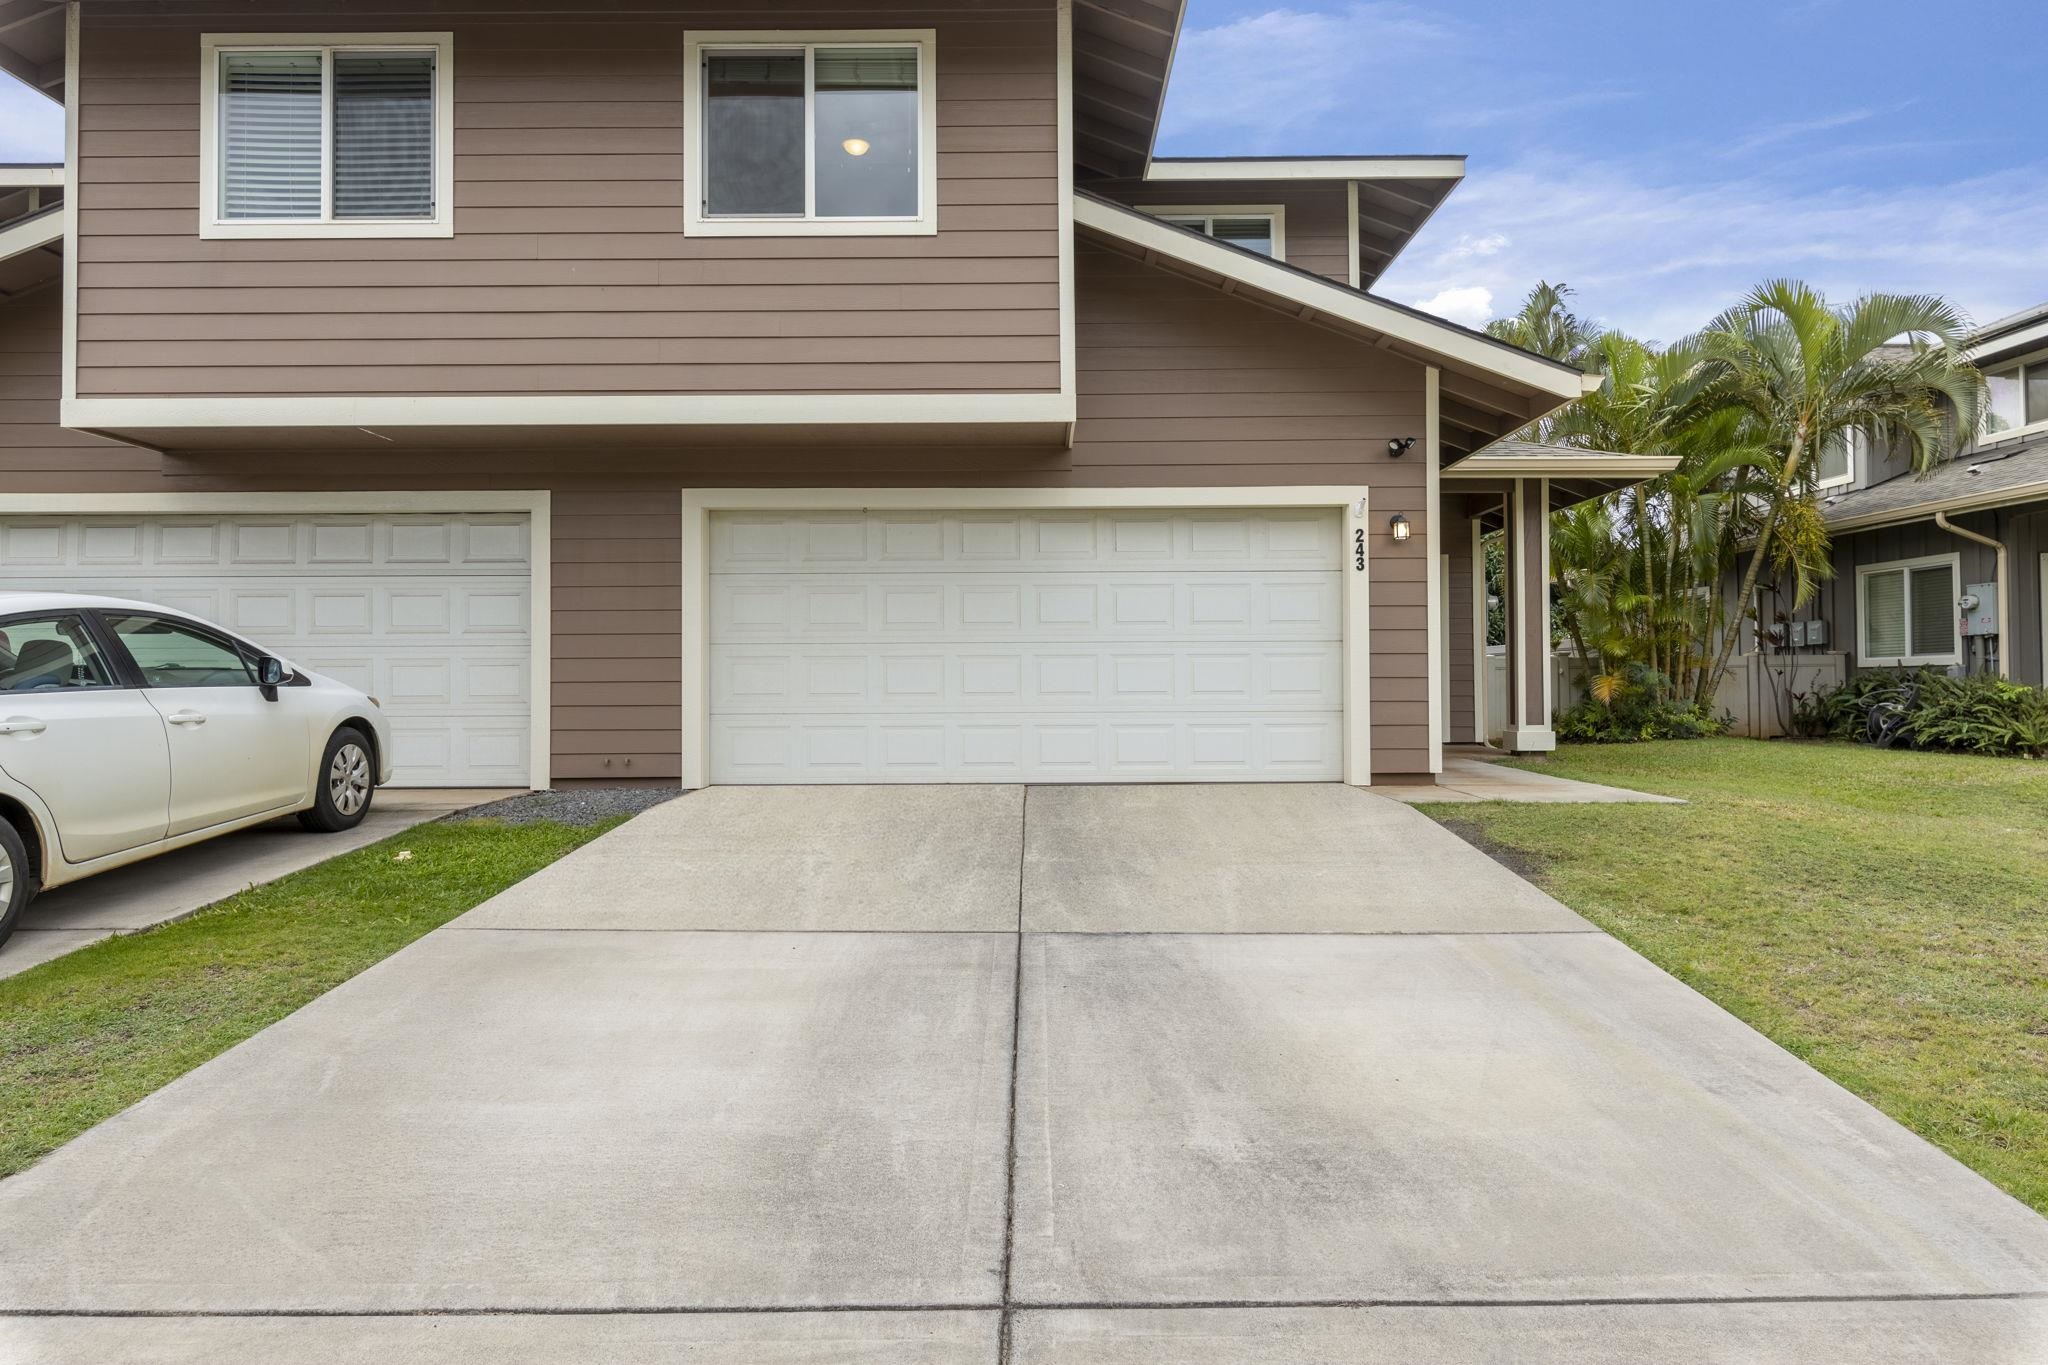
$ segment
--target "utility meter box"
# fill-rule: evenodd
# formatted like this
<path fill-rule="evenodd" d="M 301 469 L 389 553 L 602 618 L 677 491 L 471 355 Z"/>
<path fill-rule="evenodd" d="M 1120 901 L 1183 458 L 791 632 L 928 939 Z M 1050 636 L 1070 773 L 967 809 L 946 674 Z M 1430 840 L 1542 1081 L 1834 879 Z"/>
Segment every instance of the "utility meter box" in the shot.
<path fill-rule="evenodd" d="M 1806 623 L 1806 646 L 1813 648 L 1822 648 L 1828 646 L 1828 624 L 1822 620 L 1814 620 Z"/>
<path fill-rule="evenodd" d="M 1787 643 L 1790 648 L 1801 649 L 1807 645 L 1807 623 L 1803 621 L 1793 621 L 1788 624 Z"/>
<path fill-rule="evenodd" d="M 1966 636 L 1995 636 L 1998 632 L 1998 585 L 1994 583 L 1978 583 L 1965 586 L 1965 600 L 1974 599 L 1976 604 L 1962 612 L 1962 634 Z"/>

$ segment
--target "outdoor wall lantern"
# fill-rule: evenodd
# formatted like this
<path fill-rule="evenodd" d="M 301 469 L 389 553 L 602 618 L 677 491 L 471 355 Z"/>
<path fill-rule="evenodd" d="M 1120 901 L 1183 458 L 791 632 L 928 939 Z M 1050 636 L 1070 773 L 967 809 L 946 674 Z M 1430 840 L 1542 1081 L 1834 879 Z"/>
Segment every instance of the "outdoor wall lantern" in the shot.
<path fill-rule="evenodd" d="M 1397 542 L 1405 542 L 1410 539 L 1411 531 L 1410 523 L 1404 514 L 1397 513 L 1391 518 L 1390 527 L 1393 540 Z"/>

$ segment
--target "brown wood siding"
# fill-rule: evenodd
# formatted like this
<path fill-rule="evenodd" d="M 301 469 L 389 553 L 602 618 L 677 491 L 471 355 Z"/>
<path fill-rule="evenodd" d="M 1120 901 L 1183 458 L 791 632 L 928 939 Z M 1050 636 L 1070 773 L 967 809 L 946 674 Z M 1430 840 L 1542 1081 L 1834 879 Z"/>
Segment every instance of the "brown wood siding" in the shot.
<path fill-rule="evenodd" d="M 62 381 L 62 290 L 55 282 L 0 305 L 0 508 L 5 508 L 4 492 L 55 491 L 122 487 L 137 482 L 157 484 L 161 460 L 153 453 L 57 425 Z"/>
<path fill-rule="evenodd" d="M 837 3 L 791 7 L 672 6 L 655 19 L 628 3 L 590 4 L 564 20 L 561 8 L 516 0 L 343 10 L 317 4 L 163 6 L 117 0 L 88 7 L 80 50 L 80 392 L 82 396 L 569 393 L 997 392 L 1058 390 L 1056 23 L 1051 0 L 1009 0 L 971 11 L 906 0 L 880 12 Z M 199 39 L 205 32 L 454 31 L 456 235 L 450 239 L 205 241 L 199 239 Z M 688 29 L 936 28 L 940 232 L 928 237 L 687 238 L 682 235 L 683 50 Z"/>
<path fill-rule="evenodd" d="M 1424 432 L 1422 367 L 1085 242 L 1077 249 L 1080 417 L 1072 449 L 1002 447 L 781 449 L 410 451 L 292 459 L 269 453 L 159 455 L 56 430 L 57 339 L 54 294 L 0 309 L 0 349 L 46 378 L 17 417 L 21 457 L 0 471 L 0 506 L 7 491 L 140 492 L 303 489 L 552 489 L 554 763 L 562 780 L 627 777 L 673 777 L 679 770 L 679 490 L 691 486 L 951 486 L 1068 487 L 1370 485 L 1371 670 L 1374 773 L 1386 776 L 1427 772 L 1428 640 L 1426 577 L 1432 545 L 1420 455 L 1388 459 L 1385 441 Z M 1385 527 L 1397 510 L 1414 525 L 1412 540 L 1397 547 Z M 41 323 L 12 326 L 12 313 Z"/>
<path fill-rule="evenodd" d="M 1445 733 L 1445 743 L 1472 743 L 1477 737 L 1476 724 L 1475 632 L 1479 625 L 1474 611 L 1474 522 L 1450 505 L 1463 501 L 1452 494 L 1445 498 L 1443 553 L 1449 555 L 1447 656 L 1449 687 L 1449 702 Z"/>
<path fill-rule="evenodd" d="M 1229 182 L 1160 184 L 1137 181 L 1090 181 L 1085 188 L 1131 206 L 1192 205 L 1281 205 L 1284 209 L 1285 260 L 1289 263 L 1344 285 L 1350 282 L 1348 194 L 1344 182 L 1235 184 Z"/>

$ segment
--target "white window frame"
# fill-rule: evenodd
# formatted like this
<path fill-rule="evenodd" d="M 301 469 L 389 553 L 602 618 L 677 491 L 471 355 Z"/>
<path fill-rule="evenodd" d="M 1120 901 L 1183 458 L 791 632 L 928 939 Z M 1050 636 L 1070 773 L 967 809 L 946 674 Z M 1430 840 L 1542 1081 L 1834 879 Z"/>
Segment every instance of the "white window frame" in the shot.
<path fill-rule="evenodd" d="M 1868 443 L 1866 435 L 1858 428 L 1851 428 L 1840 433 L 1847 450 L 1846 473 L 1836 478 L 1819 480 L 1814 484 L 1815 490 L 1828 490 L 1851 485 L 1856 482 Z"/>
<path fill-rule="evenodd" d="M 938 229 L 938 150 L 936 30 L 930 28 L 885 30 L 705 31 L 684 34 L 684 235 L 697 237 L 860 236 L 935 235 Z M 817 47 L 915 47 L 918 57 L 919 133 L 919 214 L 907 217 L 814 217 L 814 56 Z M 702 210 L 705 164 L 702 69 L 705 52 L 749 49 L 802 50 L 805 55 L 805 216 L 709 216 Z"/>
<path fill-rule="evenodd" d="M 201 171 L 199 236 L 206 239 L 369 238 L 424 238 L 453 236 L 454 209 L 453 88 L 453 34 L 449 32 L 404 33 L 281 33 L 206 35 L 201 38 Z M 431 51 L 435 56 L 434 107 L 434 216 L 426 219 L 333 219 L 332 53 L 354 50 L 384 52 Z M 323 53 L 322 166 L 322 217 L 318 219 L 225 219 L 221 213 L 221 150 L 219 144 L 220 64 L 224 53 L 277 51 Z"/>
<path fill-rule="evenodd" d="M 1213 239 L 1213 221 L 1218 218 L 1264 218 L 1270 221 L 1273 246 L 1272 260 L 1284 262 L 1286 257 L 1285 206 L 1277 204 L 1243 205 L 1193 205 L 1155 204 L 1134 206 L 1139 211 L 1158 218 L 1201 218 L 1205 220 L 1203 234 Z"/>
<path fill-rule="evenodd" d="M 1963 588 L 1960 553 L 1947 553 L 1858 566 L 1856 583 L 1857 665 L 1863 668 L 1889 668 L 1952 665 L 1961 663 L 1962 643 L 1960 611 L 1954 609 Z M 1952 648 L 1944 654 L 1911 654 L 1913 609 L 1912 594 L 1912 569 L 1946 564 L 1951 570 L 1952 592 L 1959 596 L 1951 599 Z M 1872 574 L 1903 571 L 1906 596 L 1904 606 L 1907 635 L 1905 643 L 1909 652 L 1898 656 L 1880 656 L 1869 653 L 1866 581 Z"/>
<path fill-rule="evenodd" d="M 2021 387 L 2023 419 L 2024 412 L 2026 376 L 2028 370 L 2048 370 L 2048 349 L 2012 359 L 1979 367 L 1988 380 L 1991 375 L 2012 372 L 2018 377 Z M 1977 438 L 1977 445 L 2008 441 L 2041 433 L 2048 432 L 2048 419 L 2043 419 L 1992 432 L 1981 433 Z"/>

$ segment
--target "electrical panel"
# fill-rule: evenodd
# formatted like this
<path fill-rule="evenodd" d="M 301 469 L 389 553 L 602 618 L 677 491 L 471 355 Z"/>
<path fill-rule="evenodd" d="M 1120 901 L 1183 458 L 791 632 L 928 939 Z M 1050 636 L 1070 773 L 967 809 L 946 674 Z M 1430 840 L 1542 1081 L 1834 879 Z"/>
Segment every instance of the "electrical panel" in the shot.
<path fill-rule="evenodd" d="M 1998 634 L 1998 585 L 1994 583 L 1966 584 L 1964 602 L 1969 603 L 1963 611 L 1961 627 L 1963 636 L 1994 636 Z"/>
<path fill-rule="evenodd" d="M 1825 648 L 1829 642 L 1829 632 L 1827 623 L 1822 620 L 1814 620 L 1805 623 L 1805 644 L 1812 648 Z"/>
<path fill-rule="evenodd" d="M 1787 624 L 1787 643 L 1789 647 L 1796 649 L 1805 648 L 1807 641 L 1807 623 L 1803 621 L 1794 621 Z"/>

